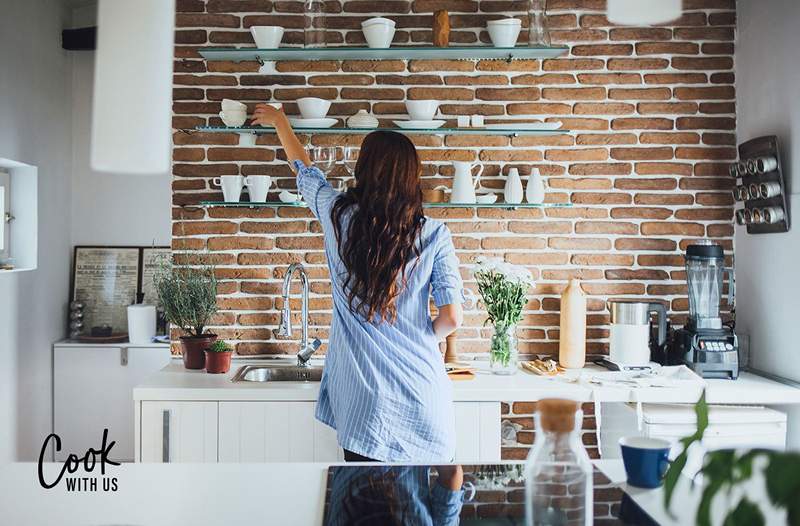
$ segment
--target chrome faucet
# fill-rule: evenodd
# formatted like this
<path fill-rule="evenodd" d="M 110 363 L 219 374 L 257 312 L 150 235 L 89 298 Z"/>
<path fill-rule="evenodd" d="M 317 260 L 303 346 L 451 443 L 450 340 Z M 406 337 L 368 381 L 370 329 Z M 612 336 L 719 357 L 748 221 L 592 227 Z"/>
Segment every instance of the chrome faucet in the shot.
<path fill-rule="evenodd" d="M 288 337 L 292 336 L 291 308 L 289 299 L 291 282 L 295 271 L 299 272 L 302 289 L 301 324 L 301 335 L 300 348 L 297 354 L 297 362 L 299 367 L 309 367 L 309 361 L 311 357 L 321 345 L 321 341 L 316 338 L 311 342 L 308 341 L 308 305 L 309 287 L 307 275 L 303 266 L 298 263 L 293 263 L 288 269 L 284 279 L 282 296 L 284 304 L 281 314 L 280 323 L 277 332 L 277 336 Z"/>

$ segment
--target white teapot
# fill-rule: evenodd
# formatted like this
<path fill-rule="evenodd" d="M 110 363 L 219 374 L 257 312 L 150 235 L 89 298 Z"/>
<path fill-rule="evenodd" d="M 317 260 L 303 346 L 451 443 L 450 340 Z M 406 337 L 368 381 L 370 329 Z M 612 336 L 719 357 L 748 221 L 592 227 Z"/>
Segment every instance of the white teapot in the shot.
<path fill-rule="evenodd" d="M 484 167 L 481 165 L 475 180 L 472 179 L 472 171 L 474 167 L 474 163 L 459 161 L 453 161 L 453 165 L 455 172 L 450 203 L 468 204 L 472 204 L 476 203 L 476 189 L 480 181 L 480 177 Z"/>

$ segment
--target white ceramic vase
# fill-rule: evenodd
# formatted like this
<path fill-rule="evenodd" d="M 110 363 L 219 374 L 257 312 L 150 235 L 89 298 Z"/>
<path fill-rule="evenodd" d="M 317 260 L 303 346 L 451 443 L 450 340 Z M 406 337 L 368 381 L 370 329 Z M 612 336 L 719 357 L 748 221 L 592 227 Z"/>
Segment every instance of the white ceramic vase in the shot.
<path fill-rule="evenodd" d="M 525 195 L 527 202 L 533 204 L 540 204 L 544 202 L 545 196 L 545 189 L 544 182 L 541 176 L 538 168 L 532 168 L 527 180 Z"/>
<path fill-rule="evenodd" d="M 524 195 L 522 182 L 517 168 L 510 168 L 506 180 L 504 190 L 504 198 L 506 203 L 515 204 L 521 203 Z"/>

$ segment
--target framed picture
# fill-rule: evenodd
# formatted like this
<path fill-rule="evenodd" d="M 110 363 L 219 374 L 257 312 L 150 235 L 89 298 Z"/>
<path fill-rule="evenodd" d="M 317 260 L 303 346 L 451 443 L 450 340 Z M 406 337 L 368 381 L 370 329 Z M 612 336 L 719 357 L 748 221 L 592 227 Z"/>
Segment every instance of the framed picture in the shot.
<path fill-rule="evenodd" d="M 71 301 L 79 301 L 84 304 L 83 317 L 84 333 L 90 333 L 92 328 L 106 325 L 111 326 L 113 333 L 127 333 L 127 306 L 135 302 L 141 277 L 141 247 L 108 247 L 76 246 L 74 250 L 71 295 Z"/>
<path fill-rule="evenodd" d="M 154 276 L 159 267 L 165 262 L 168 262 L 172 252 L 170 247 L 144 247 L 142 250 L 142 266 L 140 287 L 139 292 L 143 294 L 144 302 L 149 304 L 158 305 L 158 297 L 154 283 Z"/>

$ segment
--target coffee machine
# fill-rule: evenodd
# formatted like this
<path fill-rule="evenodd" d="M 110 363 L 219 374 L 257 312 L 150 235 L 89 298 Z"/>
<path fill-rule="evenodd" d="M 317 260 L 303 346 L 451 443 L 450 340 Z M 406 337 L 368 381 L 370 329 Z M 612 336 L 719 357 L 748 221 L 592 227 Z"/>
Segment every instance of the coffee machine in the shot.
<path fill-rule="evenodd" d="M 724 252 L 720 245 L 705 240 L 688 246 L 685 253 L 686 276 L 688 288 L 689 310 L 689 317 L 685 326 L 675 332 L 672 342 L 672 355 L 682 357 L 684 363 L 703 378 L 715 378 L 736 379 L 739 373 L 738 358 L 738 341 L 734 332 L 730 327 L 724 326 L 719 313 L 719 305 L 723 290 L 723 276 L 726 271 L 724 264 Z M 730 283 L 728 302 L 733 303 L 733 275 L 728 270 Z"/>

